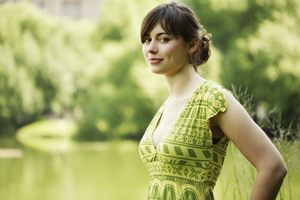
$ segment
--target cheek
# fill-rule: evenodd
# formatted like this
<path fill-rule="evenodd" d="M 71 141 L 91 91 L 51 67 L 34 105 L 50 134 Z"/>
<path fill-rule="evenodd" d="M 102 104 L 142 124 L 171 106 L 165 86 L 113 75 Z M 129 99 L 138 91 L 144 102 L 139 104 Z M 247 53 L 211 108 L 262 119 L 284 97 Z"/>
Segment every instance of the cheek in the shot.
<path fill-rule="evenodd" d="M 142 51 L 145 58 L 146 58 L 147 53 L 146 50 L 145 46 L 143 44 L 142 49 Z"/>
<path fill-rule="evenodd" d="M 187 55 L 187 51 L 185 47 L 184 46 L 179 44 L 180 45 L 175 45 L 169 48 L 168 51 L 171 54 L 176 58 L 174 59 L 181 59 L 181 58 L 186 56 Z"/>

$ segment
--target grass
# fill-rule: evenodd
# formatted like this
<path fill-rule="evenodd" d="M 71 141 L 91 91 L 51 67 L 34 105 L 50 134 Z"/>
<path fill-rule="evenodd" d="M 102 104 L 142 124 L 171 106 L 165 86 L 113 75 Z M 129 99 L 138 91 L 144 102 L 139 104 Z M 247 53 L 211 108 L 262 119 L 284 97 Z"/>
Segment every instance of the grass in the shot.
<path fill-rule="evenodd" d="M 272 137 L 272 141 L 281 154 L 286 164 L 288 171 L 277 198 L 281 200 L 286 199 L 293 199 L 300 200 L 300 191 L 296 189 L 300 187 L 300 161 L 298 157 L 300 154 L 300 129 L 299 122 L 295 128 L 291 128 L 295 120 L 291 122 L 288 127 L 284 127 L 284 121 L 281 116 L 281 112 L 276 107 L 267 113 L 267 117 L 257 120 L 257 114 L 255 105 L 252 102 L 252 96 L 247 93 L 247 89 L 243 91 L 241 87 L 232 86 L 232 93 L 236 98 L 244 107 L 252 118 L 256 120 L 259 126 L 264 130 L 268 132 L 268 136 Z M 249 199 L 256 174 L 256 170 L 231 142 L 228 149 L 229 158 L 225 162 L 224 166 L 231 165 L 232 169 L 224 169 L 222 173 L 226 172 L 222 182 L 222 176 L 220 182 L 224 185 L 224 180 L 229 180 L 230 183 L 227 182 L 226 188 L 220 189 L 220 187 L 215 187 L 222 195 L 219 199 Z M 230 194 L 227 194 L 227 190 L 234 192 Z M 228 174 L 232 174 L 229 177 Z"/>
<path fill-rule="evenodd" d="M 256 175 L 256 170 L 241 153 L 233 143 L 230 143 L 222 172 L 219 178 L 214 192 L 215 194 L 215 198 L 219 200 L 240 200 L 249 199 Z M 288 173 L 283 183 L 280 191 L 277 197 L 277 200 L 284 200 L 289 199 L 300 200 L 300 190 L 299 192 L 300 184 L 300 169 L 299 171 L 300 162 L 298 158 L 300 151 L 300 146 L 299 141 L 278 143 L 277 141 L 273 141 L 276 146 L 282 155 L 284 159 L 288 169 Z"/>

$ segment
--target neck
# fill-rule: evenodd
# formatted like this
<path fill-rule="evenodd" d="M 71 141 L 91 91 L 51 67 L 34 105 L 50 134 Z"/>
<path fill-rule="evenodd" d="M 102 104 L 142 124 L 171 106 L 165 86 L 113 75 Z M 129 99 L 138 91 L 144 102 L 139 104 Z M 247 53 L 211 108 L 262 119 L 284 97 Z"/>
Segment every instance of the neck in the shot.
<path fill-rule="evenodd" d="M 166 81 L 170 96 L 169 99 L 175 99 L 184 98 L 191 95 L 205 80 L 197 74 L 197 73 L 192 66 L 188 66 L 184 68 L 179 72 L 172 76 L 169 76 L 165 75 Z"/>

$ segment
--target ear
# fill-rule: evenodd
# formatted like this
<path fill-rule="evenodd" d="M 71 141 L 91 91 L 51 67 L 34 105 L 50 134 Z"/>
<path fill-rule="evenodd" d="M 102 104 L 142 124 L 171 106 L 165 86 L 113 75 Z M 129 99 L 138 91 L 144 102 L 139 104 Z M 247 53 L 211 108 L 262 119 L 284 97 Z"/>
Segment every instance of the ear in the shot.
<path fill-rule="evenodd" d="M 189 44 L 189 48 L 188 52 L 189 54 L 193 54 L 197 49 L 199 45 L 199 39 L 197 38 L 196 38 L 192 39 L 192 40 Z"/>

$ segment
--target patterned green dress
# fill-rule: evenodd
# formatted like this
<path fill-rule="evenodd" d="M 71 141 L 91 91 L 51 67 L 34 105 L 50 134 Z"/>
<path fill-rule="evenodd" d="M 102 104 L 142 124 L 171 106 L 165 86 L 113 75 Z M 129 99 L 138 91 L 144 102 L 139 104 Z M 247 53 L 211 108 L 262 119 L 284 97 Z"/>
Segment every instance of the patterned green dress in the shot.
<path fill-rule="evenodd" d="M 222 92 L 222 86 L 210 81 L 205 81 L 193 94 L 188 101 L 179 117 L 164 136 L 156 148 L 153 143 L 152 135 L 163 112 L 165 104 L 165 102 L 160 108 L 148 127 L 140 143 L 139 150 L 142 160 L 150 172 L 150 184 L 148 192 L 148 200 L 207 200 L 214 199 L 213 192 L 214 187 L 221 170 L 224 161 L 229 140 L 225 135 L 222 138 L 217 144 L 213 144 L 212 139 L 212 134 L 210 128 L 210 118 L 216 115 L 219 111 L 224 112 L 227 108 L 227 103 Z"/>

